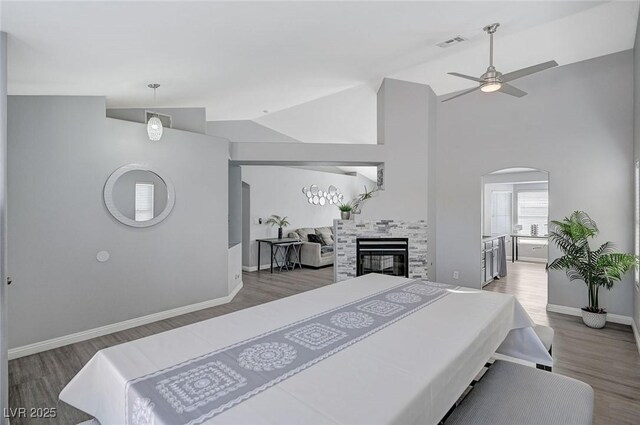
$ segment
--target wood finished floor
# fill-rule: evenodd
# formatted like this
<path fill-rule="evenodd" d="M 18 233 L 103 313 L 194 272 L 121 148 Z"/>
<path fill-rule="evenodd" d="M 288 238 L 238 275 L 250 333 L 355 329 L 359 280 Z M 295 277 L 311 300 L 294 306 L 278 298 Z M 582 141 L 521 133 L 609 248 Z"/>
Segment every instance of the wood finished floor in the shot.
<path fill-rule="evenodd" d="M 640 424 L 640 360 L 630 327 L 609 323 L 605 329 L 595 330 L 585 327 L 579 318 L 546 312 L 546 276 L 542 265 L 522 262 L 509 265 L 508 277 L 490 284 L 484 289 L 516 295 L 536 322 L 552 326 L 556 332 L 554 347 L 555 372 L 583 380 L 594 387 L 596 395 L 596 412 L 595 425 Z M 277 273 L 247 273 L 243 275 L 244 286 L 231 303 L 199 311 L 11 361 L 9 365 L 10 392 L 10 407 L 57 407 L 59 413 L 56 419 L 41 420 L 29 419 L 11 419 L 12 425 L 29 424 L 55 424 L 74 425 L 90 417 L 58 400 L 58 394 L 67 383 L 98 350 L 270 301 L 330 284 L 333 279 L 333 268 Z"/>
<path fill-rule="evenodd" d="M 631 328 L 624 325 L 608 323 L 604 329 L 592 329 L 585 326 L 580 318 L 546 311 L 547 295 L 547 280 L 544 264 L 523 262 L 509 263 L 507 277 L 493 282 L 486 286 L 487 290 L 515 295 L 535 322 L 551 326 L 555 331 L 553 348 L 554 372 L 581 380 L 591 385 L 595 392 L 595 425 L 609 425 L 640 424 L 640 357 Z"/>
<path fill-rule="evenodd" d="M 73 425 L 92 418 L 91 417 L 59 400 L 58 396 L 62 389 L 98 350 L 236 311 L 317 288 L 333 282 L 333 267 L 316 270 L 307 269 L 271 274 L 267 271 L 248 273 L 243 274 L 244 286 L 230 303 L 138 327 L 14 360 L 9 362 L 9 404 L 11 408 L 24 407 L 58 407 L 58 417 L 54 419 L 37 419 L 11 418 L 11 425 L 47 424 Z"/>

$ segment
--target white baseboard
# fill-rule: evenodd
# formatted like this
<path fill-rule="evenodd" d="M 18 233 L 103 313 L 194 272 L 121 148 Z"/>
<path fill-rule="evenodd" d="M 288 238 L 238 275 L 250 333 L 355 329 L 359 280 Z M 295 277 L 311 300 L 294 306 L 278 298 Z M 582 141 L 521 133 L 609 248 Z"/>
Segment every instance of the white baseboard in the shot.
<path fill-rule="evenodd" d="M 633 330 L 636 343 L 639 352 L 640 354 L 640 331 L 638 328 L 638 326 L 635 321 L 632 321 L 632 328 Z"/>
<path fill-rule="evenodd" d="M 560 313 L 575 316 L 582 317 L 582 310 L 579 308 L 550 304 L 547 304 L 546 310 L 552 312 Z M 607 316 L 607 321 L 614 323 L 622 324 L 627 325 L 632 325 L 633 321 L 632 317 L 608 313 Z"/>
<path fill-rule="evenodd" d="M 27 345 L 20 347 L 13 348 L 8 350 L 8 359 L 10 360 L 71 344 L 105 335 L 143 325 L 200 310 L 228 303 L 233 299 L 243 286 L 242 280 L 233 291 L 227 296 L 185 306 L 132 319 L 84 331 Z"/>
<path fill-rule="evenodd" d="M 258 270 L 258 267 L 256 266 L 242 266 L 242 270 L 246 272 L 253 272 Z M 270 269 L 271 265 L 269 264 L 264 264 L 260 266 L 260 270 L 263 270 Z"/>

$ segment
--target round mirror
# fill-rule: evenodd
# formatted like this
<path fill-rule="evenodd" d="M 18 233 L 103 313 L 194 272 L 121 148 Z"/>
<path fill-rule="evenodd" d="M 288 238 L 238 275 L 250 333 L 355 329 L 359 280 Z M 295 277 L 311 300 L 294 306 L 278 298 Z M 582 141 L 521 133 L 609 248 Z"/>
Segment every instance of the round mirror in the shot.
<path fill-rule="evenodd" d="M 131 164 L 122 167 L 113 172 L 106 182 L 104 189 L 104 202 L 111 215 L 122 223 L 134 227 L 148 227 L 157 224 L 165 219 L 170 214 L 175 202 L 175 193 L 172 183 L 145 165 Z"/>

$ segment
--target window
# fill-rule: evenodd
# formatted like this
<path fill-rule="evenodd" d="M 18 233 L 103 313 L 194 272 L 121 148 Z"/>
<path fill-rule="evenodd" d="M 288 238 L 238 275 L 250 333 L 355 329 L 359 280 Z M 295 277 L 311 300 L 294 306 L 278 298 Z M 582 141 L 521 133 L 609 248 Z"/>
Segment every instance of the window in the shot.
<path fill-rule="evenodd" d="M 154 183 L 135 183 L 135 221 L 147 221 L 154 218 Z"/>
<path fill-rule="evenodd" d="M 517 212 L 518 224 L 522 226 L 522 233 L 526 234 L 530 234 L 531 225 L 538 224 L 538 235 L 546 235 L 548 232 L 548 190 L 537 190 L 535 191 L 521 191 L 517 193 Z"/>
<path fill-rule="evenodd" d="M 512 193 L 509 191 L 491 191 L 491 233 L 495 235 L 502 234 L 510 234 L 512 231 Z"/>

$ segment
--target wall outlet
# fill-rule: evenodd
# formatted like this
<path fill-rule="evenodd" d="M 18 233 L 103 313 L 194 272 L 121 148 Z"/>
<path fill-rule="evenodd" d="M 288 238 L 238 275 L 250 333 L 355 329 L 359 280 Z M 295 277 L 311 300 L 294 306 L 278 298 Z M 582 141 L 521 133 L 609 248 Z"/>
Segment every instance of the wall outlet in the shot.
<path fill-rule="evenodd" d="M 459 273 L 458 271 L 454 271 L 453 274 L 453 279 L 457 280 L 458 278 L 459 280 Z"/>

